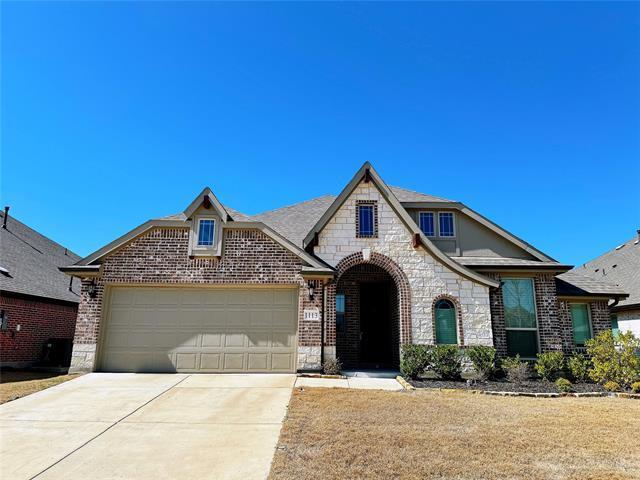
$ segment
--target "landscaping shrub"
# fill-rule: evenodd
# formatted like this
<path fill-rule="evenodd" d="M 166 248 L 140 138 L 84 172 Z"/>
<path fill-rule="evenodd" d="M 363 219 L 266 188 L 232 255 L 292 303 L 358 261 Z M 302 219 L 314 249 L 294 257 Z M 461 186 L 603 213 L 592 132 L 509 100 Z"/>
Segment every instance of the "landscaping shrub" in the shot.
<path fill-rule="evenodd" d="M 604 384 L 608 382 L 614 382 L 625 388 L 627 388 L 640 377 L 640 358 L 635 353 L 640 347 L 640 341 L 630 332 L 619 333 L 615 339 L 610 329 L 602 332 L 593 339 L 587 340 L 587 350 L 593 365 L 589 372 L 589 376 L 593 381 Z"/>
<path fill-rule="evenodd" d="M 510 357 L 502 360 L 502 368 L 508 381 L 515 383 L 521 383 L 529 378 L 530 372 L 528 363 L 521 360 L 519 354 L 514 357 Z"/>
<path fill-rule="evenodd" d="M 329 359 L 324 362 L 323 366 L 323 370 L 324 374 L 329 375 L 339 375 L 341 372 L 342 365 L 339 359 Z"/>
<path fill-rule="evenodd" d="M 493 377 L 496 371 L 496 349 L 488 346 L 471 346 L 466 351 L 467 355 L 472 363 L 479 380 L 486 380 Z"/>
<path fill-rule="evenodd" d="M 574 354 L 568 359 L 567 364 L 570 372 L 575 381 L 579 383 L 584 383 L 589 379 L 588 373 L 591 366 L 591 362 L 589 358 L 583 354 Z"/>
<path fill-rule="evenodd" d="M 640 394 L 640 381 L 636 381 L 631 385 L 631 389 L 633 393 L 637 393 Z"/>
<path fill-rule="evenodd" d="M 555 382 L 556 387 L 559 392 L 564 393 L 568 393 L 573 391 L 573 387 L 572 383 L 568 380 L 564 378 L 558 378 Z"/>
<path fill-rule="evenodd" d="M 432 352 L 431 361 L 432 370 L 439 375 L 442 379 L 455 380 L 460 379 L 462 371 L 462 355 L 460 349 L 455 345 L 436 345 Z"/>
<path fill-rule="evenodd" d="M 545 380 L 551 381 L 558 377 L 564 366 L 564 354 L 561 352 L 546 352 L 541 354 L 537 354 L 537 361 L 534 367 L 537 374 Z"/>
<path fill-rule="evenodd" d="M 603 384 L 604 389 L 610 392 L 616 392 L 620 390 L 621 388 L 620 384 L 614 381 L 608 381 Z"/>
<path fill-rule="evenodd" d="M 407 344 L 409 345 L 403 345 L 400 366 L 401 374 L 409 378 L 414 379 L 423 373 L 430 363 L 430 357 L 431 347 L 426 345 Z"/>

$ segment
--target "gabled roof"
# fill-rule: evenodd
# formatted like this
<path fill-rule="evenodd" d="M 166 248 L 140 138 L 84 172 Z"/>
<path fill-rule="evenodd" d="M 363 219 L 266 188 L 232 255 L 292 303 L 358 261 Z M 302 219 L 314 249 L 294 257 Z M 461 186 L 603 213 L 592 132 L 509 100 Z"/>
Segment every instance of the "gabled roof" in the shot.
<path fill-rule="evenodd" d="M 70 279 L 57 268 L 77 261 L 80 257 L 59 244 L 41 234 L 9 215 L 7 219 L 7 229 L 0 228 L 0 290 L 9 292 L 77 303 L 79 302 L 80 284 L 79 279 L 73 279 L 72 291 L 69 291 Z M 0 224 L 4 219 L 4 213 L 0 212 Z"/>
<path fill-rule="evenodd" d="M 421 245 L 435 259 L 453 271 L 467 278 L 484 285 L 494 287 L 500 286 L 498 282 L 478 273 L 454 261 L 440 250 L 425 236 L 399 201 L 393 192 L 384 182 L 369 162 L 365 162 L 347 185 L 307 234 L 303 242 L 305 249 L 313 241 L 317 233 L 321 232 L 326 225 L 359 184 L 363 181 L 372 181 L 384 198 L 414 237 L 419 239 Z"/>
<path fill-rule="evenodd" d="M 617 247 L 582 265 L 576 267 L 568 273 L 590 278 L 594 281 L 601 282 L 612 285 L 629 294 L 628 298 L 619 302 L 616 308 L 636 306 L 640 306 L 640 240 L 638 234 Z"/>
<path fill-rule="evenodd" d="M 455 201 L 446 199 L 439 197 L 426 194 L 403 188 L 393 186 L 389 186 L 389 187 L 396 197 L 401 203 L 420 203 L 424 202 L 449 203 L 455 203 Z"/>
<path fill-rule="evenodd" d="M 190 218 L 195 211 L 205 202 L 211 205 L 217 212 L 224 223 L 229 219 L 232 219 L 223 205 L 218 200 L 209 187 L 205 187 L 202 191 L 183 212 L 186 219 Z"/>
<path fill-rule="evenodd" d="M 564 265 L 554 261 L 542 261 L 517 258 L 499 257 L 479 257 L 465 256 L 461 257 L 453 256 L 452 259 L 463 265 L 474 268 L 483 269 L 523 269 L 550 270 L 563 272 L 571 269 L 572 265 Z"/>

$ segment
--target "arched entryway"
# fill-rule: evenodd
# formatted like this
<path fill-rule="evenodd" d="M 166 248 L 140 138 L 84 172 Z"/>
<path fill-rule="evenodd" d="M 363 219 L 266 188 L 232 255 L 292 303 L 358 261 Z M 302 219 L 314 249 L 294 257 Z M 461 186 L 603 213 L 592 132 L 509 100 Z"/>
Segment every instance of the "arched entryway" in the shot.
<path fill-rule="evenodd" d="M 338 273 L 334 287 L 335 336 L 336 354 L 346 369 L 397 369 L 399 365 L 400 349 L 401 344 L 410 343 L 411 335 L 410 305 L 409 300 L 410 291 L 406 277 L 396 264 L 384 255 L 371 253 L 366 260 L 360 252 L 345 258 L 336 268 Z"/>

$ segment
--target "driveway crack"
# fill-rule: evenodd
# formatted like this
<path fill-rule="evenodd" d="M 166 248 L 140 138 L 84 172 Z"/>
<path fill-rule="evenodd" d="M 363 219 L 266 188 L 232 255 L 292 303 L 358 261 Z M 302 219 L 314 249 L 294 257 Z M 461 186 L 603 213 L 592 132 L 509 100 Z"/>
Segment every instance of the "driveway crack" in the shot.
<path fill-rule="evenodd" d="M 181 383 L 192 375 L 187 375 L 176 383 L 170 386 L 118 420 L 68 453 L 41 471 L 29 478 L 29 480 L 35 479 L 43 474 L 70 456 L 96 439 L 144 407 Z"/>

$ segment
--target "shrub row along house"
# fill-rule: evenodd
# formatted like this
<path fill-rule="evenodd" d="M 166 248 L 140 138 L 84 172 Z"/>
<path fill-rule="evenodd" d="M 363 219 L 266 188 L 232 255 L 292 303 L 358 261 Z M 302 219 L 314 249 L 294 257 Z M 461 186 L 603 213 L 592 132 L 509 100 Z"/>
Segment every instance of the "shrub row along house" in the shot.
<path fill-rule="evenodd" d="M 560 281 L 556 276 L 570 269 L 459 202 L 388 186 L 369 163 L 365 163 L 337 197 L 327 196 L 249 217 L 222 205 L 208 187 L 181 213 L 147 222 L 63 271 L 82 279 L 82 289 L 72 362 L 73 370 L 215 372 L 289 372 L 320 369 L 325 360 L 338 357 L 347 368 L 398 368 L 401 345 L 413 343 L 436 343 L 495 346 L 501 356 L 520 354 L 525 359 L 545 351 L 572 351 L 601 330 L 611 328 L 608 301 L 627 296 L 621 289 L 575 275 Z"/>
<path fill-rule="evenodd" d="M 73 338 L 80 295 L 80 280 L 67 277 L 57 269 L 81 258 L 77 255 L 10 216 L 6 207 L 4 212 L 0 212 L 2 224 L 0 234 L 0 367 L 24 368 L 44 363 L 50 366 L 68 366 L 70 342 Z M 62 350 L 45 351 L 46 345 L 53 345 L 52 338 L 56 346 L 61 346 Z"/>

